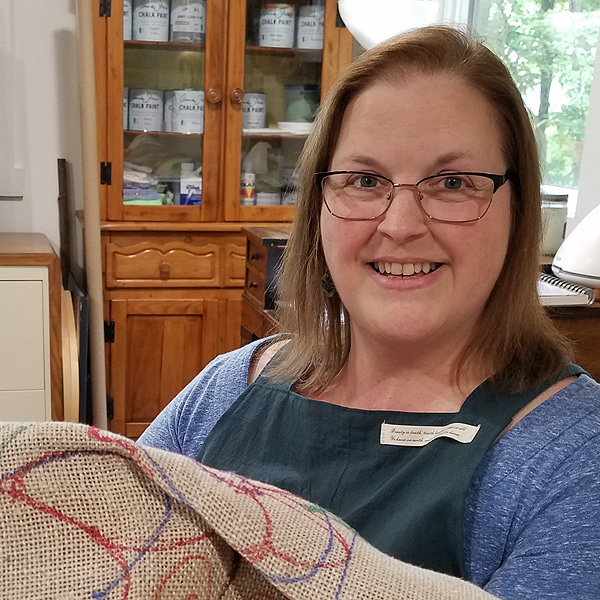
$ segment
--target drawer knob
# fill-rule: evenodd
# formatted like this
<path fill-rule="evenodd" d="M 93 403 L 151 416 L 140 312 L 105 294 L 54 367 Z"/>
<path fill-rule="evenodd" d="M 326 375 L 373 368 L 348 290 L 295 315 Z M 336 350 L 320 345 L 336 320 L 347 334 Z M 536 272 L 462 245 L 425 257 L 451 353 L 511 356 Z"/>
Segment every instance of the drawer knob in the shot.
<path fill-rule="evenodd" d="M 214 87 L 210 87 L 206 92 L 206 96 L 207 102 L 208 102 L 212 104 L 216 104 L 220 102 L 221 100 L 221 91 Z"/>
<path fill-rule="evenodd" d="M 232 103 L 235 104 L 241 104 L 243 100 L 244 96 L 244 91 L 240 88 L 235 88 L 231 91 L 230 98 Z"/>
<path fill-rule="evenodd" d="M 259 260 L 260 258 L 260 254 L 256 253 L 252 253 L 250 256 L 250 260 Z"/>
<path fill-rule="evenodd" d="M 170 270 L 171 268 L 169 263 L 164 262 L 160 264 L 159 271 L 162 278 L 166 278 L 170 277 Z"/>
<path fill-rule="evenodd" d="M 258 283 L 254 281 L 250 281 L 249 284 L 249 288 L 256 288 L 258 287 Z"/>

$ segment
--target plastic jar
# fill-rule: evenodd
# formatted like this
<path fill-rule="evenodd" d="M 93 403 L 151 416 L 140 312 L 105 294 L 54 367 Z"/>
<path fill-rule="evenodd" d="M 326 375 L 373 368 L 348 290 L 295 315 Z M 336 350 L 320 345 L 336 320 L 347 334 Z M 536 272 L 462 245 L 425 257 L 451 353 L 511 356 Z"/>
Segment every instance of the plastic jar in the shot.
<path fill-rule="evenodd" d="M 543 255 L 553 256 L 557 251 L 564 239 L 567 219 L 567 207 L 568 195 L 560 195 L 542 194 L 542 209 L 543 227 L 542 250 Z"/>

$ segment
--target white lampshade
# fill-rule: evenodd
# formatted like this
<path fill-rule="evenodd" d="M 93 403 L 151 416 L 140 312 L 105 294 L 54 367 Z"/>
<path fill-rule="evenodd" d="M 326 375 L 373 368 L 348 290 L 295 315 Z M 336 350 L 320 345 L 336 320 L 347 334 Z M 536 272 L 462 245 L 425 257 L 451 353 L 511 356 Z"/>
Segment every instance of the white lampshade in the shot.
<path fill-rule="evenodd" d="M 390 38 L 403 31 L 432 24 L 438 20 L 440 3 L 435 0 L 338 0 L 338 6 L 340 14 L 347 28 L 360 45 L 367 49 Z"/>

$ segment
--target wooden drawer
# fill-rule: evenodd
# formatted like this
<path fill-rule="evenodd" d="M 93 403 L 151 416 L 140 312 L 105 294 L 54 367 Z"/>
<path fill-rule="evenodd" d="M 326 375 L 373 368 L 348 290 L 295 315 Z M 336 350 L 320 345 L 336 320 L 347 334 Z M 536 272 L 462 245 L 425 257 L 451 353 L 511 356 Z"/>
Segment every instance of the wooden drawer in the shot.
<path fill-rule="evenodd" d="M 266 247 L 251 240 L 248 240 L 247 253 L 247 260 L 248 264 L 261 273 L 266 273 L 267 269 L 267 260 L 268 252 Z"/>
<path fill-rule="evenodd" d="M 251 297 L 254 301 L 264 308 L 265 304 L 266 274 L 253 268 L 253 266 L 248 263 L 246 267 L 245 288 L 245 293 Z"/>
<path fill-rule="evenodd" d="M 242 305 L 242 321 L 243 325 L 252 335 L 252 339 L 262 338 L 264 336 L 263 325 L 264 318 L 263 317 L 262 311 L 255 307 L 253 303 L 246 298 L 243 298 Z"/>
<path fill-rule="evenodd" d="M 242 302 L 242 314 L 241 339 L 243 344 L 271 335 L 277 332 L 278 324 L 274 317 L 271 315 L 271 311 L 267 311 L 259 307 L 250 299 L 244 294 Z"/>
<path fill-rule="evenodd" d="M 240 287 L 244 286 L 245 242 L 244 237 L 227 234 L 172 233 L 136 232 L 127 234 L 115 233 L 111 234 L 105 249 L 107 288 L 136 287 Z"/>

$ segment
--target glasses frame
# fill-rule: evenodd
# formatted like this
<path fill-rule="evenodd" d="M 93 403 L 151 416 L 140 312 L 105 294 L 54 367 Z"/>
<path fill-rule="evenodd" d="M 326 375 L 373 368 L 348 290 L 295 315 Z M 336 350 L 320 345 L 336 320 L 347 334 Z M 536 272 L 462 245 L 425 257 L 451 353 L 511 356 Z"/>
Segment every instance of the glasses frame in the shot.
<path fill-rule="evenodd" d="M 356 221 L 364 221 L 377 219 L 384 215 L 390 207 L 394 197 L 394 191 L 398 188 L 412 188 L 415 192 L 417 203 L 423 213 L 431 220 L 442 222 L 455 224 L 475 222 L 483 218 L 490 208 L 494 195 L 502 185 L 514 178 L 512 170 L 508 169 L 503 175 L 480 172 L 459 171 L 437 174 L 426 177 L 413 184 L 396 183 L 388 177 L 372 172 L 346 170 L 334 171 L 316 172 L 314 176 L 314 180 L 317 186 L 323 191 L 323 182 L 327 176 L 342 174 L 352 174 L 370 176 L 379 178 L 389 182 L 392 186 L 392 191 L 389 196 L 388 203 L 384 210 L 378 216 L 362 218 L 345 217 L 338 215 L 331 210 L 324 195 L 323 200 L 328 211 L 334 216 L 343 220 Z M 452 221 L 431 216 L 425 209 L 422 204 L 423 195 L 417 187 L 422 183 L 428 180 L 446 176 L 450 177 L 459 175 L 469 175 L 486 177 L 493 182 L 493 190 L 488 204 L 483 214 L 474 219 L 470 219 L 465 221 Z"/>

